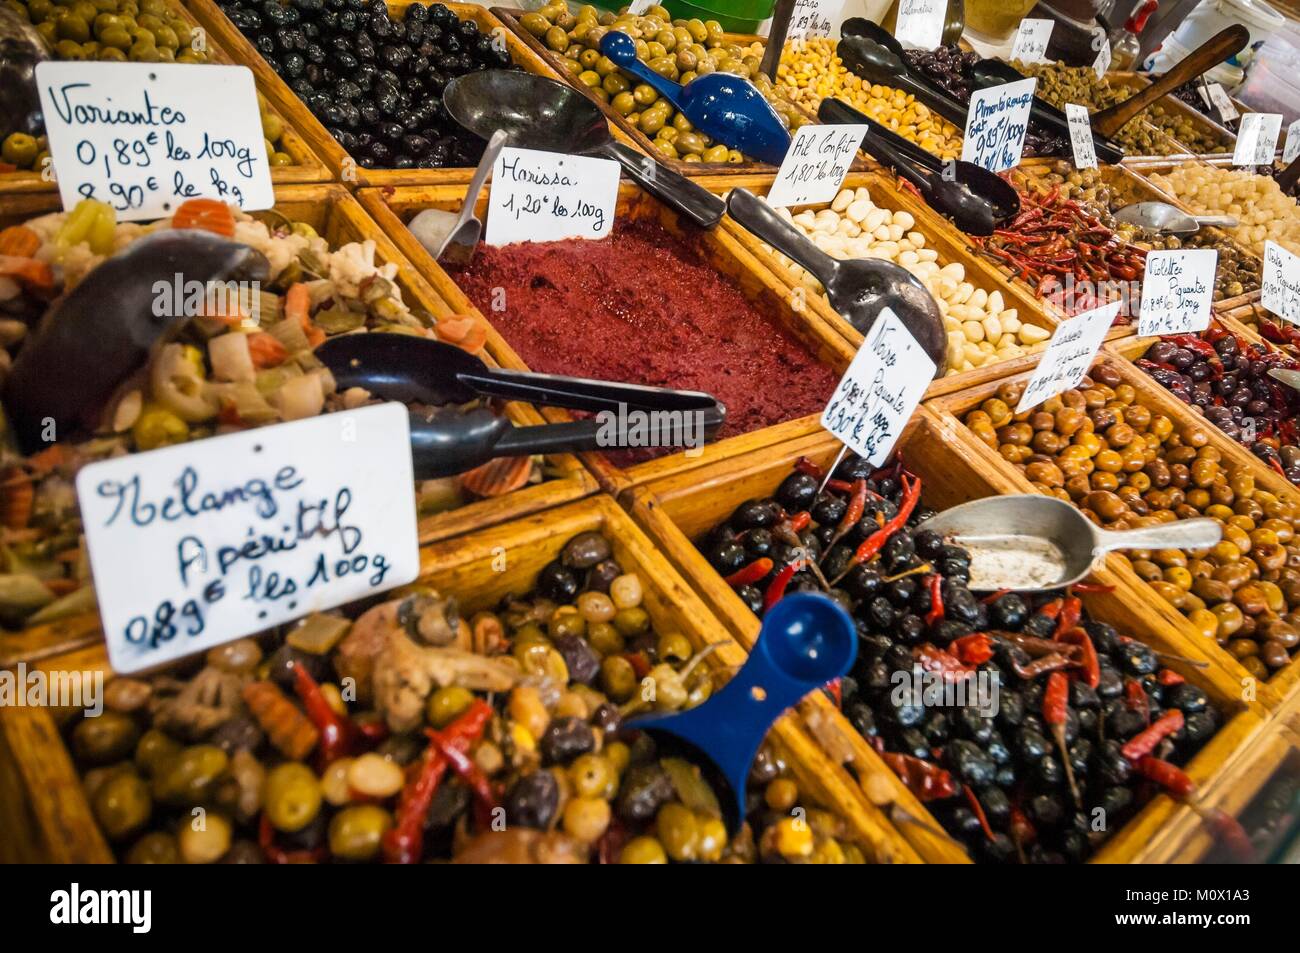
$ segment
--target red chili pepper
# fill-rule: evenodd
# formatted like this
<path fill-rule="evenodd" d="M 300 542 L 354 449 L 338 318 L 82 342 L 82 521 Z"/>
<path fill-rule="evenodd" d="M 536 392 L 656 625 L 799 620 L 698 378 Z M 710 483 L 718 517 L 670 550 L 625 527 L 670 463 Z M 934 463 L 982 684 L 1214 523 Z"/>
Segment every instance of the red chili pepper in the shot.
<path fill-rule="evenodd" d="M 622 850 L 630 838 L 630 833 L 617 816 L 613 816 L 605 832 L 596 842 L 596 852 L 598 863 L 603 864 L 613 864 L 617 863 Z"/>
<path fill-rule="evenodd" d="M 423 849 L 424 828 L 429 808 L 449 765 L 437 745 L 430 743 L 421 760 L 408 769 L 408 780 L 399 795 L 394 826 L 383 835 L 381 847 L 384 858 L 388 863 L 411 864 L 418 862 Z M 442 740 L 464 752 L 482 736 L 493 714 L 493 709 L 486 701 L 477 698 L 441 732 Z"/>
<path fill-rule="evenodd" d="M 1163 739 L 1181 730 L 1186 725 L 1182 711 L 1177 709 L 1169 709 L 1141 732 L 1129 739 L 1122 749 L 1122 754 L 1131 761 L 1136 762 L 1151 754 Z"/>
<path fill-rule="evenodd" d="M 980 602 L 985 605 L 990 605 L 994 603 L 1004 596 L 1014 591 L 1010 589 L 1000 589 L 982 598 Z"/>
<path fill-rule="evenodd" d="M 1195 790 L 1195 784 L 1189 776 L 1179 768 L 1171 763 L 1154 757 L 1146 756 L 1135 765 L 1139 774 L 1164 788 L 1166 792 L 1179 799 L 1188 798 Z"/>
<path fill-rule="evenodd" d="M 925 672 L 941 675 L 944 679 L 955 681 L 968 677 L 975 670 L 966 665 L 954 655 L 929 643 L 925 643 L 913 648 L 912 653 L 914 659 Z"/>
<path fill-rule="evenodd" d="M 992 639 L 986 633 L 975 633 L 954 640 L 949 650 L 966 665 L 977 666 L 987 661 L 993 657 L 993 647 Z"/>
<path fill-rule="evenodd" d="M 909 483 L 907 478 L 908 474 L 904 473 L 901 478 L 903 489 L 903 494 L 899 508 L 894 517 L 885 522 L 883 526 L 861 543 L 850 561 L 849 568 L 862 563 L 877 553 L 892 534 L 905 525 L 920 499 L 921 480 L 918 476 Z"/>
<path fill-rule="evenodd" d="M 1207 821 L 1214 836 L 1241 863 L 1259 863 L 1255 846 L 1248 833 L 1238 820 L 1222 810 L 1214 809 L 1197 809 L 1202 818 Z"/>
<path fill-rule="evenodd" d="M 1163 667 L 1157 674 L 1157 680 L 1160 685 L 1167 687 L 1175 686 L 1186 683 L 1185 677 L 1174 671 Z"/>
<path fill-rule="evenodd" d="M 931 626 L 944 618 L 945 608 L 942 595 L 942 588 L 943 578 L 941 574 L 935 573 L 927 577 L 927 584 L 931 602 L 931 606 L 925 618 L 926 625 Z"/>
<path fill-rule="evenodd" d="M 1149 698 L 1139 679 L 1128 678 L 1124 684 L 1126 705 L 1132 710 L 1142 715 L 1148 726 L 1150 722 L 1150 707 Z"/>
<path fill-rule="evenodd" d="M 491 829 L 494 813 L 500 805 L 489 779 L 458 744 L 456 737 L 446 737 L 438 730 L 430 728 L 425 731 L 431 742 L 451 767 L 466 783 L 474 795 L 476 822 L 480 831 Z"/>
<path fill-rule="evenodd" d="M 868 490 L 866 480 L 859 478 L 852 483 L 848 502 L 845 511 L 825 549 L 827 554 L 843 536 L 858 523 L 861 518 L 865 508 Z"/>
<path fill-rule="evenodd" d="M 1014 804 L 1010 810 L 1009 833 L 1017 848 L 1022 850 L 1025 845 L 1033 843 L 1037 836 L 1035 827 L 1021 808 Z"/>
<path fill-rule="evenodd" d="M 623 657 L 631 664 L 638 679 L 642 679 L 648 676 L 651 670 L 650 660 L 644 651 L 637 651 L 623 653 Z"/>
<path fill-rule="evenodd" d="M 774 565 L 772 559 L 768 557 L 760 557 L 737 571 L 725 577 L 724 581 L 733 588 L 758 582 L 767 576 L 771 571 Z"/>
<path fill-rule="evenodd" d="M 963 785 L 963 792 L 970 807 L 989 841 L 995 840 L 995 835 L 990 825 L 983 807 L 974 792 L 969 786 Z"/>
<path fill-rule="evenodd" d="M 950 772 L 912 756 L 884 751 L 881 755 L 882 760 L 896 773 L 910 791 L 922 802 L 951 797 L 957 794 L 958 788 Z"/>
<path fill-rule="evenodd" d="M 809 526 L 811 522 L 811 514 L 807 511 L 801 511 L 789 517 L 787 521 L 789 525 L 790 530 L 796 534 L 801 532 Z"/>
<path fill-rule="evenodd" d="M 356 744 L 358 733 L 356 728 L 350 720 L 339 715 L 330 705 L 320 687 L 299 661 L 292 662 L 295 692 L 303 702 L 307 715 L 319 732 L 318 753 L 322 768 L 349 753 Z"/>
<path fill-rule="evenodd" d="M 1060 643 L 1079 646 L 1081 650 L 1081 657 L 1078 663 L 1080 667 L 1082 678 L 1091 688 L 1095 689 L 1099 686 L 1100 676 L 1099 659 L 1094 645 L 1091 639 L 1082 628 L 1075 627 L 1058 635 L 1055 640 Z"/>
<path fill-rule="evenodd" d="M 823 468 L 805 456 L 800 456 L 794 465 L 794 469 L 801 473 L 811 476 L 815 479 L 820 480 L 824 478 L 825 472 Z"/>
<path fill-rule="evenodd" d="M 259 821 L 258 836 L 259 845 L 267 861 L 273 864 L 308 864 L 321 863 L 327 856 L 327 850 L 324 845 L 311 850 L 303 850 L 287 851 L 277 846 L 274 841 L 274 830 L 268 817 L 264 811 Z"/>
<path fill-rule="evenodd" d="M 823 690 L 838 708 L 842 708 L 842 678 L 837 678 L 823 686 Z"/>
<path fill-rule="evenodd" d="M 1049 677 L 1043 697 L 1042 714 L 1045 722 L 1051 729 L 1056 741 L 1066 773 L 1067 781 L 1076 805 L 1082 808 L 1082 798 L 1075 779 L 1066 737 L 1066 725 L 1068 714 L 1069 680 L 1061 671 L 1055 671 Z"/>
<path fill-rule="evenodd" d="M 1066 596 L 1062 601 L 1061 607 L 1057 617 L 1057 623 L 1054 636 L 1059 641 L 1063 634 L 1072 630 L 1077 626 L 1082 613 L 1082 602 L 1077 596 Z"/>
<path fill-rule="evenodd" d="M 1013 660 L 1012 665 L 1013 669 L 1021 679 L 1029 680 L 1050 672 L 1055 672 L 1069 667 L 1075 664 L 1074 660 L 1068 655 L 1057 653 L 1049 653 L 1038 658 L 1027 665 L 1022 665 Z"/>
<path fill-rule="evenodd" d="M 765 612 L 772 608 L 784 595 L 794 575 L 802 566 L 802 561 L 798 560 L 782 567 L 768 585 L 764 595 L 763 610 Z"/>

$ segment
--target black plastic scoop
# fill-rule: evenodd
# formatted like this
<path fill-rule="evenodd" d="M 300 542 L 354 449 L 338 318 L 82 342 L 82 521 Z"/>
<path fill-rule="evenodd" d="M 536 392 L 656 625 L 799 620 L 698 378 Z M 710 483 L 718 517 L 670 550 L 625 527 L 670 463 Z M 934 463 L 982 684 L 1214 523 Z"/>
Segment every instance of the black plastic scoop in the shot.
<path fill-rule="evenodd" d="M 843 21 L 841 28 L 841 38 L 858 37 L 864 37 L 884 47 L 897 56 L 900 60 L 904 60 L 904 49 L 899 41 L 887 30 L 878 24 L 863 17 L 853 17 Z"/>
<path fill-rule="evenodd" d="M 965 128 L 967 107 L 927 82 L 917 79 L 904 59 L 889 48 L 865 36 L 856 35 L 843 37 L 837 45 L 836 52 L 846 67 L 860 77 L 874 83 L 891 87 L 913 95 L 920 102 L 960 128 Z"/>
<path fill-rule="evenodd" d="M 857 259 L 837 260 L 824 252 L 776 213 L 774 209 L 745 188 L 735 188 L 728 194 L 727 211 L 733 219 L 760 239 L 800 264 L 822 284 L 832 307 L 857 330 L 865 335 L 885 307 L 891 308 L 937 366 L 936 378 L 946 370 L 947 339 L 942 317 L 932 295 L 917 278 L 901 266 L 878 259 Z"/>
<path fill-rule="evenodd" d="M 723 200 L 658 161 L 612 139 L 605 117 L 589 99 L 564 83 L 518 71 L 487 70 L 456 77 L 446 87 L 442 97 L 449 114 L 462 126 L 486 140 L 499 129 L 508 134 L 507 146 L 598 157 L 616 160 L 630 179 L 704 229 L 715 228 L 724 213 Z"/>
<path fill-rule="evenodd" d="M 957 160 L 947 163 L 887 129 L 841 101 L 827 98 L 819 105 L 818 118 L 827 123 L 865 123 L 869 127 L 861 147 L 915 185 L 929 206 L 951 218 L 962 231 L 975 235 L 991 235 L 998 225 L 1013 218 L 1020 211 L 1020 199 L 1015 189 L 998 175 L 972 163 Z"/>
<path fill-rule="evenodd" d="M 991 59 L 982 59 L 975 64 L 972 71 L 973 84 L 975 88 L 982 89 L 1019 81 L 1029 78 L 1007 63 Z M 1065 113 L 1035 94 L 1032 100 L 1030 119 L 1034 122 L 1068 140 L 1070 136 L 1068 118 Z M 1092 133 L 1095 151 L 1100 162 L 1113 164 L 1121 161 L 1126 153 L 1121 146 L 1093 129 Z"/>
<path fill-rule="evenodd" d="M 403 402 L 439 405 L 464 403 L 486 396 L 594 412 L 611 411 L 617 416 L 603 421 L 594 419 L 519 428 L 485 408 L 466 412 L 451 409 L 411 414 L 411 439 L 415 476 L 420 479 L 454 475 L 499 457 L 627 447 L 627 416 L 619 410 L 700 415 L 702 438 L 711 438 L 725 420 L 725 408 L 706 393 L 489 368 L 483 361 L 452 345 L 402 334 L 362 333 L 330 337 L 313 352 L 331 372 L 340 390 L 358 386 L 379 397 Z M 689 434 L 689 421 L 683 416 L 679 434 Z"/>

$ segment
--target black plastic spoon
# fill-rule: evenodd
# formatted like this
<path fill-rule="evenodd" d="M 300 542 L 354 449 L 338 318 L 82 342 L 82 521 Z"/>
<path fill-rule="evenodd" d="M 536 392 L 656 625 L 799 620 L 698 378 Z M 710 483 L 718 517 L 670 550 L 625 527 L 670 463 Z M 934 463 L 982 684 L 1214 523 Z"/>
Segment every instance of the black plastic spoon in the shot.
<path fill-rule="evenodd" d="M 951 218 L 962 231 L 975 235 L 991 235 L 998 225 L 1018 214 L 1020 207 L 1019 195 L 1011 185 L 995 174 L 972 163 L 956 160 L 948 164 L 911 143 L 838 100 L 824 99 L 819 107 L 818 116 L 825 123 L 867 123 L 868 130 L 861 147 L 917 186 L 928 205 Z"/>
<path fill-rule="evenodd" d="M 837 44 L 836 52 L 846 67 L 863 79 L 910 93 L 917 100 L 960 128 L 966 127 L 967 107 L 930 84 L 915 77 L 902 57 L 886 47 L 865 36 L 846 36 Z"/>
<path fill-rule="evenodd" d="M 704 229 L 716 227 L 723 214 L 723 200 L 649 156 L 612 139 L 605 117 L 588 98 L 565 84 L 519 71 L 489 70 L 459 76 L 446 85 L 442 99 L 450 115 L 464 128 L 487 140 L 498 128 L 508 134 L 507 146 L 593 156 L 616 160 L 630 179 Z"/>
<path fill-rule="evenodd" d="M 942 317 L 932 296 L 922 283 L 902 266 L 876 259 L 856 259 L 838 260 L 827 254 L 777 214 L 773 208 L 746 189 L 737 188 L 728 193 L 727 214 L 757 237 L 800 264 L 822 284 L 832 307 L 854 328 L 865 335 L 884 308 L 889 307 L 909 330 L 937 366 L 936 376 L 941 376 L 946 369 L 947 339 Z"/>

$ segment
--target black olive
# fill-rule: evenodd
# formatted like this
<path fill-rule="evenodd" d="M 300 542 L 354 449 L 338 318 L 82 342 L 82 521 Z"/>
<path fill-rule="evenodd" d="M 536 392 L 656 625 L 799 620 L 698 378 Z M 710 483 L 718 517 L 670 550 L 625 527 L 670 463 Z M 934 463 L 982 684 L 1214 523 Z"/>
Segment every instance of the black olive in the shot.
<path fill-rule="evenodd" d="M 901 609 L 907 608 L 913 600 L 917 590 L 916 578 L 910 576 L 896 580 L 888 585 L 886 596 L 895 606 Z"/>
<path fill-rule="evenodd" d="M 904 687 L 895 693 L 894 697 L 889 698 L 881 714 L 887 717 L 891 723 L 899 728 L 906 728 L 919 725 L 923 720 L 926 714 L 926 709 L 919 694 L 913 692 Z"/>
<path fill-rule="evenodd" d="M 813 477 L 807 474 L 796 472 L 785 478 L 776 491 L 775 498 L 788 512 L 793 513 L 808 510 L 811 505 L 816 498 L 818 486 L 818 481 Z"/>
<path fill-rule="evenodd" d="M 549 771 L 537 770 L 521 776 L 506 793 L 503 804 L 507 821 L 512 824 L 539 830 L 548 829 L 558 807 L 560 794 L 558 783 L 554 775 Z"/>
<path fill-rule="evenodd" d="M 1096 691 L 1099 697 L 1104 700 L 1117 698 L 1123 694 L 1124 690 L 1122 677 L 1112 669 L 1102 667 L 1100 674 L 1099 683 Z"/>
<path fill-rule="evenodd" d="M 709 556 L 710 563 L 719 573 L 725 576 L 734 573 L 750 561 L 743 546 L 737 542 L 726 542 L 714 549 Z"/>
<path fill-rule="evenodd" d="M 993 602 L 989 607 L 989 615 L 991 624 L 997 629 L 1013 631 L 1018 631 L 1024 624 L 1028 616 L 1028 608 L 1023 598 L 1015 593 L 1008 593 Z"/>
<path fill-rule="evenodd" d="M 601 659 L 582 636 L 574 634 L 567 634 L 556 637 L 553 641 L 554 647 L 565 661 L 570 678 L 574 681 L 589 685 L 594 681 L 600 670 Z"/>
<path fill-rule="evenodd" d="M 1121 646 L 1122 654 L 1122 664 L 1125 671 L 1132 675 L 1139 676 L 1154 672 L 1158 667 L 1158 660 L 1152 650 L 1144 644 L 1135 640 L 1131 640 Z"/>
<path fill-rule="evenodd" d="M 898 752 L 923 760 L 929 760 L 931 744 L 926 735 L 919 729 L 913 727 L 900 730 L 896 735 L 896 748 Z"/>
<path fill-rule="evenodd" d="M 931 746 L 938 747 L 943 745 L 949 740 L 951 728 L 949 718 L 942 710 L 932 710 L 921 726 L 926 738 Z"/>
<path fill-rule="evenodd" d="M 917 615 L 909 613 L 900 617 L 895 626 L 895 635 L 900 642 L 906 645 L 915 645 L 920 643 L 924 638 L 926 626 L 923 618 Z"/>
<path fill-rule="evenodd" d="M 944 619 L 932 626 L 930 632 L 930 640 L 939 647 L 945 648 L 957 639 L 970 635 L 973 631 L 971 627 L 965 623 Z"/>
<path fill-rule="evenodd" d="M 991 840 L 986 837 L 979 844 L 979 850 L 983 859 L 990 863 L 1003 864 L 1012 862 L 1017 856 L 1015 844 L 1006 833 L 996 832 Z"/>
<path fill-rule="evenodd" d="M 813 505 L 810 512 L 813 520 L 819 524 L 837 526 L 847 510 L 847 503 L 844 499 L 829 493 L 823 493 Z"/>
<path fill-rule="evenodd" d="M 893 626 L 897 613 L 887 598 L 880 596 L 873 597 L 867 607 L 867 617 L 874 626 L 881 629 L 889 629 Z"/>
<path fill-rule="evenodd" d="M 1006 824 L 1010 818 L 1011 802 L 1005 791 L 995 786 L 990 786 L 979 792 L 978 799 L 991 826 L 1000 827 Z"/>
<path fill-rule="evenodd" d="M 1132 775 L 1132 764 L 1122 753 L 1122 744 L 1115 740 L 1109 739 L 1101 743 L 1100 747 L 1093 754 L 1091 767 L 1105 785 L 1125 785 Z"/>
<path fill-rule="evenodd" d="M 1033 764 L 1033 772 L 1038 782 L 1046 786 L 1055 786 L 1064 780 L 1064 772 L 1059 761 L 1054 756 L 1049 754 L 1042 757 Z"/>
<path fill-rule="evenodd" d="M 955 720 L 963 737 L 982 746 L 988 743 L 992 739 L 994 731 L 992 720 L 985 718 L 976 708 L 965 706 L 957 709 Z"/>
<path fill-rule="evenodd" d="M 852 562 L 853 554 L 852 548 L 838 543 L 820 562 L 822 573 L 829 578 L 836 578 L 849 569 Z"/>
<path fill-rule="evenodd" d="M 577 717 L 567 717 L 552 720 L 539 741 L 539 749 L 547 762 L 554 764 L 566 763 L 579 756 L 595 749 L 595 738 L 588 723 Z"/>
<path fill-rule="evenodd" d="M 944 760 L 957 778 L 964 783 L 978 789 L 993 783 L 997 765 L 973 742 L 962 740 L 955 740 L 948 743 L 944 750 Z"/>
<path fill-rule="evenodd" d="M 1036 762 L 1052 750 L 1052 745 L 1045 736 L 1037 731 L 1022 727 L 1015 736 L 1015 748 L 1017 756 L 1025 763 L 1031 764 Z"/>
<path fill-rule="evenodd" d="M 878 593 L 882 585 L 880 573 L 872 566 L 865 564 L 859 564 L 843 580 L 844 587 L 850 594 L 859 599 L 866 599 L 872 597 Z"/>
<path fill-rule="evenodd" d="M 1027 812 L 1031 820 L 1036 824 L 1042 827 L 1052 827 L 1059 823 L 1065 815 L 1065 808 L 1059 797 L 1051 794 L 1042 794 L 1030 799 L 1027 806 Z"/>
<path fill-rule="evenodd" d="M 1096 691 L 1085 682 L 1076 680 L 1070 682 L 1069 706 L 1074 709 L 1099 707 L 1100 699 Z"/>
<path fill-rule="evenodd" d="M 1186 715 L 1206 710 L 1208 706 L 1208 697 L 1205 692 L 1195 686 L 1188 683 L 1184 683 L 1172 687 L 1168 694 L 1167 704 L 1182 711 Z"/>
<path fill-rule="evenodd" d="M 864 737 L 874 737 L 877 733 L 874 714 L 870 706 L 861 702 L 855 702 L 845 707 L 845 714 L 853 728 Z"/>
<path fill-rule="evenodd" d="M 895 643 L 884 653 L 883 660 L 894 671 L 911 672 L 914 667 L 912 652 L 908 647 L 902 644 Z"/>
<path fill-rule="evenodd" d="M 932 559 L 938 556 L 944 544 L 942 536 L 932 530 L 922 530 L 914 535 L 915 552 L 924 559 Z"/>
<path fill-rule="evenodd" d="M 865 689 L 876 692 L 885 691 L 891 687 L 891 667 L 881 659 L 877 659 L 869 664 L 862 674 L 861 682 Z"/>
<path fill-rule="evenodd" d="M 557 560 L 549 563 L 540 570 L 535 585 L 540 595 L 556 602 L 565 603 L 574 599 L 578 592 L 578 580 L 573 572 Z M 376 142 L 372 147 L 380 145 Z"/>
<path fill-rule="evenodd" d="M 1206 709 L 1186 716 L 1183 732 L 1185 741 L 1189 743 L 1198 743 L 1208 740 L 1213 734 L 1217 727 L 1215 715 L 1212 709 Z"/>
<path fill-rule="evenodd" d="M 741 530 L 759 527 L 771 527 L 778 521 L 780 506 L 772 499 L 752 499 L 744 502 L 735 510 L 728 522 Z"/>
<path fill-rule="evenodd" d="M 1021 724 L 1024 714 L 1024 702 L 1019 692 L 1003 687 L 999 690 L 997 718 L 998 723 L 1005 728 L 1014 728 Z"/>

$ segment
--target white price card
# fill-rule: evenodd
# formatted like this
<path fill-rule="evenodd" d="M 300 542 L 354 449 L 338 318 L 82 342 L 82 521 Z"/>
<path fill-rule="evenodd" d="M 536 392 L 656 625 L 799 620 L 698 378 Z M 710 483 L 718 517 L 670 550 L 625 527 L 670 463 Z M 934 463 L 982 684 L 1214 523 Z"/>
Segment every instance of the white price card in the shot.
<path fill-rule="evenodd" d="M 796 0 L 787 31 L 787 41 L 829 37 L 835 27 L 841 20 L 845 0 Z"/>
<path fill-rule="evenodd" d="M 1049 45 L 1055 22 L 1050 19 L 1035 19 L 1029 18 L 1021 21 L 1014 38 L 1010 58 L 1025 63 L 1039 63 L 1046 62 L 1046 52 Z"/>
<path fill-rule="evenodd" d="M 938 47 L 941 43 L 947 12 L 947 0 L 898 0 L 897 18 L 894 33 L 895 37 L 904 48 L 917 49 L 929 51 Z"/>
<path fill-rule="evenodd" d="M 879 314 L 823 412 L 821 426 L 874 466 L 884 463 L 935 375 L 937 366 L 893 311 L 886 307 Z"/>
<path fill-rule="evenodd" d="M 1090 116 L 1086 106 L 1070 103 L 1065 105 L 1065 112 L 1067 117 L 1075 166 L 1080 169 L 1095 169 L 1099 167 L 1090 122 Z"/>
<path fill-rule="evenodd" d="M 1098 51 L 1092 67 L 1094 72 L 1099 80 L 1104 77 L 1110 66 L 1112 59 L 1112 52 L 1109 40 L 1103 34 L 1100 39 L 1100 44 L 1094 46 Z"/>
<path fill-rule="evenodd" d="M 635 16 L 639 16 L 644 15 L 649 8 L 654 5 L 655 0 L 631 0 L 628 6 L 628 13 Z"/>
<path fill-rule="evenodd" d="M 843 124 L 821 125 L 810 124 L 798 128 L 767 197 L 768 203 L 775 207 L 787 207 L 832 201 L 840 189 L 868 127 L 864 124 Z"/>
<path fill-rule="evenodd" d="M 1077 387 L 1089 368 L 1111 325 L 1119 312 L 1122 302 L 1113 302 L 1061 322 L 1057 327 L 1014 412 L 1021 413 L 1060 393 Z"/>
<path fill-rule="evenodd" d="M 521 242 L 545 242 L 571 238 L 601 239 L 612 231 L 617 202 L 620 168 L 613 160 L 509 147 L 504 147 L 493 167 L 485 240 L 489 244 L 498 246 Z"/>
<path fill-rule="evenodd" d="M 1020 164 L 1037 79 L 1030 78 L 974 91 L 972 95 L 967 115 L 962 158 L 994 172 L 1002 172 Z"/>
<path fill-rule="evenodd" d="M 274 197 L 253 76 L 247 67 L 185 64 L 48 61 L 37 64 L 36 77 L 51 155 L 65 211 L 86 197 L 106 202 L 116 210 L 118 221 L 146 220 L 169 216 L 188 198 L 218 198 L 248 211 L 272 208 Z"/>
<path fill-rule="evenodd" d="M 1233 166 L 1271 165 L 1274 161 L 1278 139 L 1281 131 L 1282 115 L 1250 112 L 1243 115 L 1240 120 L 1233 158 Z"/>
<path fill-rule="evenodd" d="M 1265 243 L 1261 293 L 1261 303 L 1265 309 L 1291 323 L 1300 324 L 1300 258 L 1270 239 Z"/>
<path fill-rule="evenodd" d="M 1288 126 L 1283 153 L 1283 163 L 1288 165 L 1300 156 L 1300 118 Z"/>
<path fill-rule="evenodd" d="M 90 464 L 78 473 L 76 484 L 109 659 L 117 672 L 137 671 L 413 581 L 418 576 L 419 558 L 408 409 L 400 403 L 387 403 L 212 438 Z"/>
<path fill-rule="evenodd" d="M 1220 83 L 1210 83 L 1204 86 L 1198 85 L 1197 90 L 1202 100 L 1208 108 L 1215 110 L 1224 122 L 1228 122 L 1238 118 L 1239 112 Z"/>
<path fill-rule="evenodd" d="M 1218 252 L 1213 249 L 1147 251 L 1140 300 L 1138 334 L 1142 336 L 1200 332 L 1209 326 Z"/>

